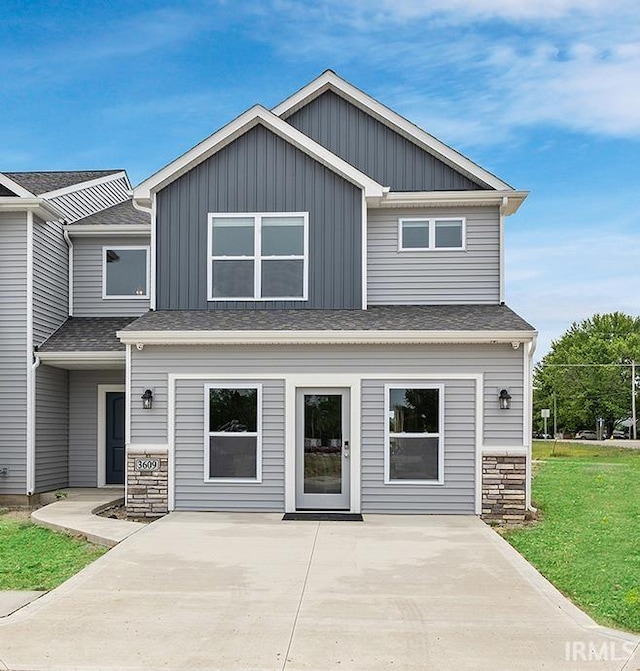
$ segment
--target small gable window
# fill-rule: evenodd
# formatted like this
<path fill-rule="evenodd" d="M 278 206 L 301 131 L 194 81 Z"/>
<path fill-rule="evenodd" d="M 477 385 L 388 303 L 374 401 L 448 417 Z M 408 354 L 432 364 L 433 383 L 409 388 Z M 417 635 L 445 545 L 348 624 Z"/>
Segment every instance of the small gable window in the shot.
<path fill-rule="evenodd" d="M 208 263 L 208 300 L 307 300 L 308 252 L 308 213 L 253 213 L 249 214 L 209 214 Z"/>
<path fill-rule="evenodd" d="M 399 220 L 399 251 L 464 250 L 465 246 L 465 234 L 466 222 L 464 218 L 404 218 Z"/>
<path fill-rule="evenodd" d="M 120 247 L 103 247 L 103 299 L 149 299 L 149 248 L 145 246 L 122 246 Z"/>

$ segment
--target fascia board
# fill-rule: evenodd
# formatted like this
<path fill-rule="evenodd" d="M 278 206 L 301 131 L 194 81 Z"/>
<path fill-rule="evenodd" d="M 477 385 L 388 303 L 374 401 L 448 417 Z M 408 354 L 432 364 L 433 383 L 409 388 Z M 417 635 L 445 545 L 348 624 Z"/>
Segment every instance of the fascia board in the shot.
<path fill-rule="evenodd" d="M 272 109 L 273 114 L 285 118 L 328 89 L 331 89 L 360 108 L 369 113 L 381 122 L 415 143 L 450 166 L 478 180 L 493 189 L 513 189 L 510 185 L 425 131 L 340 77 L 331 71 L 326 71 L 313 81 Z"/>
<path fill-rule="evenodd" d="M 79 237 L 102 236 L 106 234 L 122 236 L 131 236 L 150 235 L 151 229 L 151 225 L 100 224 L 94 224 L 78 225 L 73 224 L 65 226 L 65 229 L 71 237 Z"/>
<path fill-rule="evenodd" d="M 473 344 L 522 343 L 532 341 L 536 335 L 536 331 L 413 331 L 369 330 L 335 331 L 328 330 L 314 331 L 277 331 L 273 330 L 249 331 L 148 331 L 122 330 L 115 334 L 125 344 L 158 345 L 180 344 L 189 345 L 216 344 L 220 345 L 241 344 L 245 345 L 258 344 L 444 344 L 448 343 Z"/>
<path fill-rule="evenodd" d="M 63 214 L 57 210 L 54 205 L 40 198 L 30 197 L 0 197 L 0 211 L 18 212 L 25 211 L 30 211 L 39 218 L 45 221 L 57 221 L 63 218 Z"/>
<path fill-rule="evenodd" d="M 115 181 L 124 177 L 130 189 L 131 187 L 128 177 L 125 171 L 121 171 L 109 175 L 78 183 L 65 187 L 40 194 L 40 197 L 50 198 L 54 198 L 102 184 L 105 184 L 112 181 Z"/>
<path fill-rule="evenodd" d="M 42 362 L 69 363 L 100 363 L 125 361 L 126 355 L 125 351 L 62 351 L 46 351 L 44 352 L 38 351 L 37 356 Z"/>
<path fill-rule="evenodd" d="M 33 193 L 22 186 L 4 174 L 0 172 L 0 184 L 1 184 L 9 189 L 14 192 L 17 196 L 29 198 L 33 198 L 37 195 Z"/>
<path fill-rule="evenodd" d="M 150 201 L 152 193 L 163 188 L 229 144 L 259 123 L 263 125 L 293 145 L 346 179 L 363 189 L 368 197 L 382 196 L 385 191 L 384 187 L 296 129 L 260 105 L 256 105 L 216 132 L 134 188 L 133 193 L 134 200 L 141 203 Z"/>
<path fill-rule="evenodd" d="M 411 207 L 440 207 L 463 206 L 486 206 L 493 205 L 501 207 L 503 214 L 507 216 L 515 213 L 530 193 L 526 191 L 503 190 L 499 191 L 486 191 L 410 192 L 389 192 L 381 198 L 368 199 L 368 206 L 374 208 Z"/>

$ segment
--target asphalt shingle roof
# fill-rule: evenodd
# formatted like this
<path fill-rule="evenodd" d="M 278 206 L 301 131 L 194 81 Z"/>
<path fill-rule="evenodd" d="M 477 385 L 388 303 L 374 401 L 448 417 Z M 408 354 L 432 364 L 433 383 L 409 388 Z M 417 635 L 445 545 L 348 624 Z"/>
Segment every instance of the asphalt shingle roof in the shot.
<path fill-rule="evenodd" d="M 71 226 L 91 224 L 115 224 L 129 225 L 150 224 L 150 215 L 135 209 L 132 204 L 132 200 L 127 200 L 96 213 L 74 222 Z"/>
<path fill-rule="evenodd" d="M 27 172 L 5 172 L 3 173 L 12 180 L 32 193 L 38 195 L 102 177 L 121 172 L 123 170 L 97 170 L 95 171 L 49 171 Z"/>
<path fill-rule="evenodd" d="M 125 346 L 116 337 L 116 332 L 122 329 L 136 319 L 135 317 L 71 317 L 37 349 L 41 352 L 93 352 L 116 351 L 124 350 Z"/>
<path fill-rule="evenodd" d="M 127 331 L 263 330 L 378 330 L 475 331 L 534 331 L 535 329 L 505 305 L 431 305 L 427 306 L 377 306 L 364 310 L 326 310 L 321 309 L 185 311 L 156 311 L 148 312 L 125 328 Z"/>

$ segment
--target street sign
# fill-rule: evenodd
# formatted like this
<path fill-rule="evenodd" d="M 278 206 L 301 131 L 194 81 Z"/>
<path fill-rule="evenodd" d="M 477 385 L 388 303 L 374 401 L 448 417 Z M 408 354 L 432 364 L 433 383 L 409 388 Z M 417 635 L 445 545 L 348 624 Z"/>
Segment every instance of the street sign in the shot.
<path fill-rule="evenodd" d="M 550 409 L 541 409 L 541 417 L 544 418 L 549 418 L 550 416 Z"/>

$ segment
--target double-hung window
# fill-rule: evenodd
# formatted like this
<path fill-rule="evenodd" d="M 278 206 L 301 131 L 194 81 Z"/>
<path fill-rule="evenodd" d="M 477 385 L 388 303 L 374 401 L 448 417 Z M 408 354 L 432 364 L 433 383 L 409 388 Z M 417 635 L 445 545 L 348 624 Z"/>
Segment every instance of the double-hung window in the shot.
<path fill-rule="evenodd" d="M 399 223 L 399 251 L 464 250 L 465 246 L 465 236 L 466 220 L 462 218 L 400 218 Z"/>
<path fill-rule="evenodd" d="M 424 484 L 443 484 L 443 387 L 435 385 L 424 386 L 413 384 L 405 386 L 388 385 L 385 389 L 386 442 L 385 449 L 385 483 Z"/>
<path fill-rule="evenodd" d="M 249 214 L 209 214 L 208 253 L 208 300 L 306 300 L 308 279 L 308 213 L 253 213 Z"/>
<path fill-rule="evenodd" d="M 103 279 L 102 298 L 107 299 L 149 299 L 149 248 L 145 246 L 119 246 L 109 247 L 105 246 L 102 251 L 103 257 Z"/>
<path fill-rule="evenodd" d="M 205 481 L 261 482 L 261 385 L 228 385 L 205 385 Z"/>

